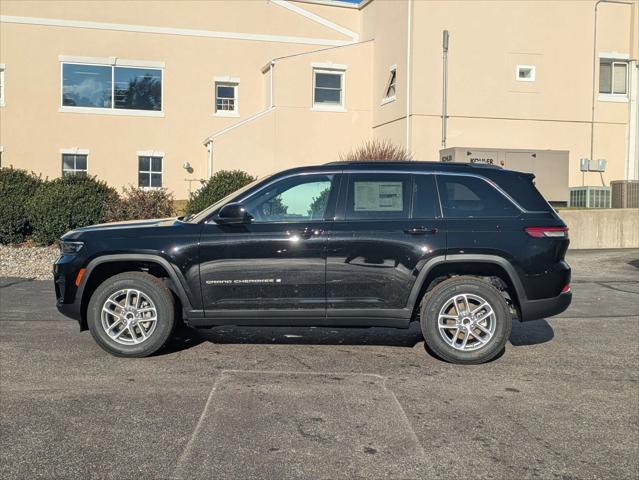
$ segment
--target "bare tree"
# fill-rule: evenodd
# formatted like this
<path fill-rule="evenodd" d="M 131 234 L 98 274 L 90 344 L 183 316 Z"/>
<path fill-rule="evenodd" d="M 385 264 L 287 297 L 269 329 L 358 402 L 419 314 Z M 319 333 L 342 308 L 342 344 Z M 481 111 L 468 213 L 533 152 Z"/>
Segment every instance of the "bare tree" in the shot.
<path fill-rule="evenodd" d="M 404 147 L 393 144 L 389 139 L 384 140 L 374 139 L 365 142 L 361 145 L 345 155 L 340 154 L 340 159 L 344 161 L 400 161 L 413 160 L 413 154 L 405 149 Z"/>

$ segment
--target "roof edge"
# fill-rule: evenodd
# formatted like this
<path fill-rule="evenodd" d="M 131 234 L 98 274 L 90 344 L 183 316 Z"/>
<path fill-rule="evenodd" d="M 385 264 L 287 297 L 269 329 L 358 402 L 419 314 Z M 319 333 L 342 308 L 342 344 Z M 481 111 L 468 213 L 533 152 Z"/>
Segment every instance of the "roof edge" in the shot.
<path fill-rule="evenodd" d="M 358 11 L 373 0 L 361 0 L 357 3 L 353 3 L 342 0 L 288 0 L 297 3 L 307 3 L 327 6 L 331 6 L 341 8 L 358 9 Z"/>

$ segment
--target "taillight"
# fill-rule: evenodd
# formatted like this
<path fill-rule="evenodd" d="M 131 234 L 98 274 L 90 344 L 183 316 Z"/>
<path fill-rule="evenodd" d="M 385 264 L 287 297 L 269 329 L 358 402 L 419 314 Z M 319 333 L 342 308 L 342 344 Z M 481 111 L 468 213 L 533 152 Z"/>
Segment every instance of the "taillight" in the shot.
<path fill-rule="evenodd" d="M 561 292 L 562 293 L 567 293 L 571 291 L 571 287 L 570 284 L 568 284 L 564 286 Z"/>
<path fill-rule="evenodd" d="M 527 227 L 525 229 L 526 233 L 532 237 L 539 238 L 545 237 L 556 238 L 568 238 L 568 227 Z"/>

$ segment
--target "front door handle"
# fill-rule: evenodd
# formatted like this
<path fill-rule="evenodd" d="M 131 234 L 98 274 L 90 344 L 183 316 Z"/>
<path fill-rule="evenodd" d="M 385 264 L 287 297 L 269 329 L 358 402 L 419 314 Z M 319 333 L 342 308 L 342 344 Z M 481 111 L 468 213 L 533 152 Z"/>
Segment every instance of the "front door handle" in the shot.
<path fill-rule="evenodd" d="M 439 231 L 435 228 L 419 227 L 413 227 L 415 228 L 411 228 L 404 230 L 405 233 L 415 235 L 435 234 Z"/>
<path fill-rule="evenodd" d="M 287 231 L 288 236 L 298 236 L 304 239 L 308 239 L 314 236 L 321 236 L 324 232 L 322 229 L 306 227 L 304 229 L 296 231 Z"/>

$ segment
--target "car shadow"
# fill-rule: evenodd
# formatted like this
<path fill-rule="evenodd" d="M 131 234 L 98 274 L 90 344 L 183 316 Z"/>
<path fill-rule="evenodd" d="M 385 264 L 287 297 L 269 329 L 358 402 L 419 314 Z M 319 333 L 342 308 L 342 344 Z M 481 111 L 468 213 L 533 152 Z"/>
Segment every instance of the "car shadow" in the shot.
<path fill-rule="evenodd" d="M 160 355 L 186 350 L 205 342 L 220 344 L 263 344 L 286 345 L 332 345 L 405 347 L 412 348 L 424 341 L 418 321 L 411 323 L 408 329 L 400 329 L 373 327 L 369 328 L 296 327 L 269 327 L 223 326 L 206 329 L 192 329 L 182 325 L 178 326 L 170 342 L 163 350 Z M 513 321 L 512 332 L 509 339 L 511 344 L 515 347 L 540 344 L 550 341 L 555 336 L 552 328 L 544 319 L 528 322 Z M 428 354 L 435 356 L 427 346 Z"/>
<path fill-rule="evenodd" d="M 554 332 L 551 326 L 544 318 L 540 320 L 529 321 L 525 322 L 513 321 L 512 331 L 509 339 L 511 344 L 516 347 L 521 346 L 535 345 L 545 343 L 551 341 L 554 337 Z"/>

